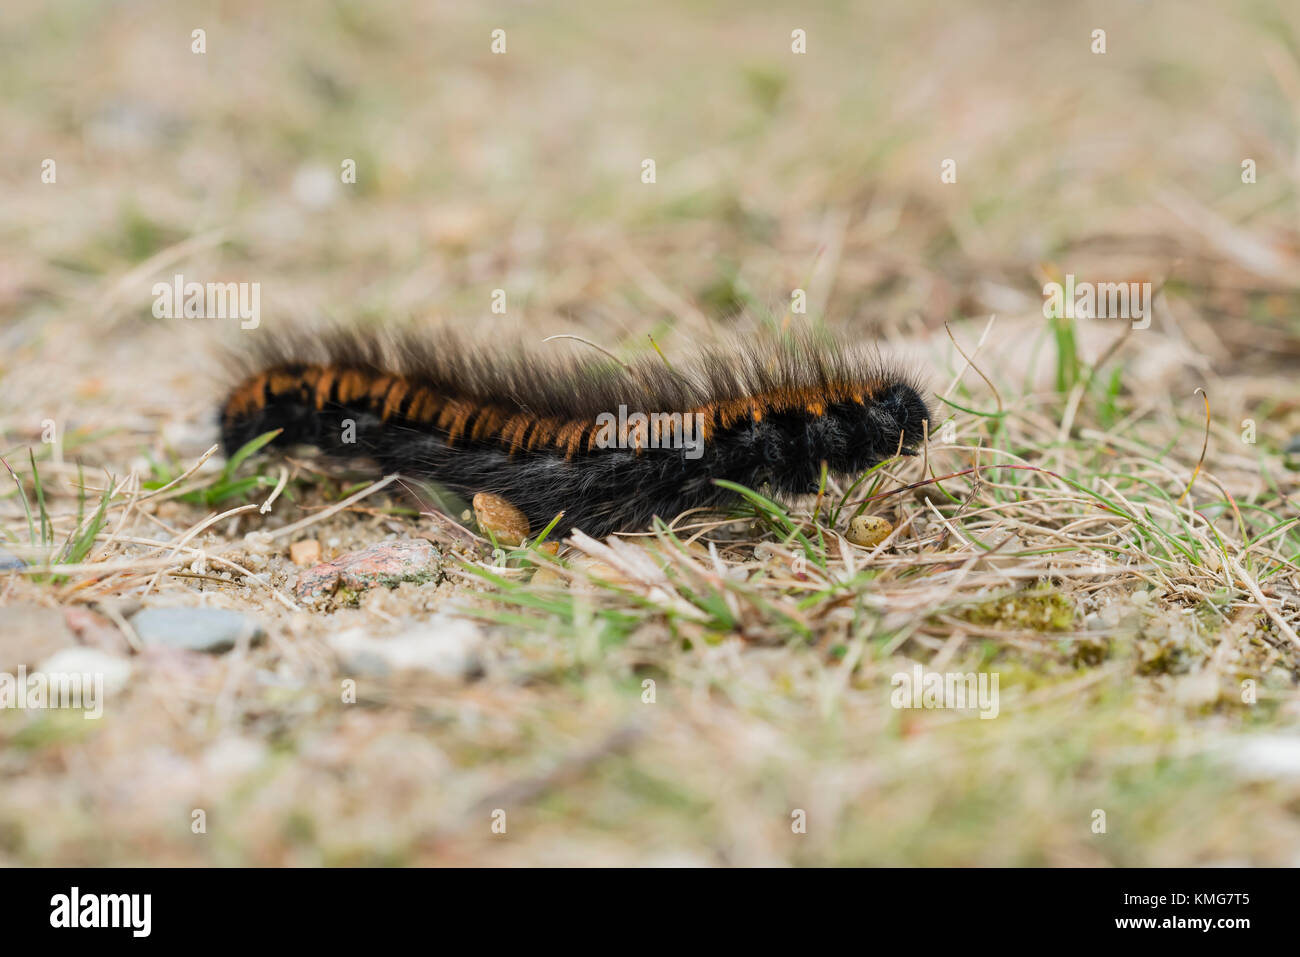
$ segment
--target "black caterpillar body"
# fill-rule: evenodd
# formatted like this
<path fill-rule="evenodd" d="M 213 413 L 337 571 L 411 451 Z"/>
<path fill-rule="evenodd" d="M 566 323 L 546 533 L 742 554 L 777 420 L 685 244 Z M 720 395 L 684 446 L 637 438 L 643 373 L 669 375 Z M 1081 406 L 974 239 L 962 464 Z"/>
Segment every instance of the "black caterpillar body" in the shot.
<path fill-rule="evenodd" d="M 647 528 L 655 515 L 668 522 L 687 509 L 724 506 L 736 499 L 715 478 L 792 495 L 817 491 L 823 461 L 833 473 L 856 474 L 900 453 L 914 454 L 930 428 L 931 411 L 914 377 L 872 356 L 859 354 L 830 339 L 772 335 L 724 349 L 714 347 L 680 368 L 651 353 L 626 365 L 610 359 L 543 360 L 517 349 L 494 352 L 468 347 L 454 336 L 404 332 L 382 336 L 336 330 L 266 339 L 256 353 L 239 360 L 241 381 L 228 396 L 221 413 L 222 440 L 228 455 L 261 433 L 282 428 L 277 445 L 308 443 L 335 457 L 371 457 L 385 471 L 426 479 L 466 497 L 489 491 L 507 500 L 525 513 L 535 534 L 562 511 L 556 534 L 578 528 L 593 536 Z M 698 441 L 690 445 L 692 422 Z"/>

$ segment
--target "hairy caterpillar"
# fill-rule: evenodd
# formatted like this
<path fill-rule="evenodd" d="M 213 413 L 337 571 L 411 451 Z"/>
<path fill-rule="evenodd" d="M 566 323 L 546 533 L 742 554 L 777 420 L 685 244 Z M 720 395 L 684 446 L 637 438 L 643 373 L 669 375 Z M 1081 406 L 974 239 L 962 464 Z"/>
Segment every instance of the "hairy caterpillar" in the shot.
<path fill-rule="evenodd" d="M 727 349 L 711 348 L 681 368 L 651 353 L 626 365 L 614 359 L 542 359 L 518 349 L 492 351 L 468 347 L 453 335 L 405 331 L 381 336 L 340 329 L 263 338 L 257 350 L 239 361 L 242 380 L 227 397 L 221 412 L 222 440 L 228 455 L 261 433 L 282 428 L 277 444 L 308 443 L 335 457 L 372 457 L 385 470 L 427 479 L 464 496 L 490 491 L 520 508 L 536 532 L 563 510 L 559 534 L 576 527 L 597 538 L 616 531 L 645 529 L 656 515 L 668 521 L 690 508 L 725 506 L 734 495 L 713 483 L 716 478 L 793 495 L 817 491 L 823 461 L 832 472 L 856 474 L 900 453 L 913 455 L 928 431 L 931 413 L 915 377 L 871 355 L 863 355 L 827 337 L 764 335 Z"/>

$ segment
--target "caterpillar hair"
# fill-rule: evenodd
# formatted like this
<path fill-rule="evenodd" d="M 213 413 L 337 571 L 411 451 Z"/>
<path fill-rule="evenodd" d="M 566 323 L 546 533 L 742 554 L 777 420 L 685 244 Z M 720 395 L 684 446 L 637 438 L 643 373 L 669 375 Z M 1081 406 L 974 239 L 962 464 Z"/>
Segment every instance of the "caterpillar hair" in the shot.
<path fill-rule="evenodd" d="M 626 364 L 612 358 L 544 359 L 516 347 L 494 351 L 470 346 L 451 334 L 335 330 L 263 337 L 255 351 L 236 360 L 240 380 L 221 410 L 222 441 L 228 455 L 262 433 L 281 428 L 276 445 L 307 443 L 334 457 L 371 457 L 385 471 L 426 479 L 466 497 L 485 491 L 500 496 L 525 513 L 535 533 L 562 511 L 558 534 L 577 528 L 593 536 L 647 528 L 654 516 L 669 521 L 688 509 L 726 506 L 735 498 L 717 479 L 788 495 L 817 492 L 823 461 L 832 473 L 855 475 L 898 454 L 915 454 L 929 427 L 931 411 L 916 378 L 905 369 L 828 337 L 762 335 L 727 348 L 712 347 L 681 368 L 652 353 Z"/>

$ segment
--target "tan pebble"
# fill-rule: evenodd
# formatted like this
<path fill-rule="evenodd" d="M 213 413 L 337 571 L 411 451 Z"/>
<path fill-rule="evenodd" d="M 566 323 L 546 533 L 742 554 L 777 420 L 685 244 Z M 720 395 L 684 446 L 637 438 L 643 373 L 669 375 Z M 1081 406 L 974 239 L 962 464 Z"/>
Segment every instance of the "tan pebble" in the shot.
<path fill-rule="evenodd" d="M 865 547 L 873 547 L 877 545 L 889 536 L 893 530 L 891 523 L 887 520 L 878 516 L 860 515 L 851 520 L 846 537 L 853 544 Z"/>
<path fill-rule="evenodd" d="M 538 546 L 538 550 L 552 556 L 558 555 L 559 549 L 558 543 L 553 541 L 547 541 Z"/>
<path fill-rule="evenodd" d="M 574 566 L 584 572 L 588 578 L 596 579 L 615 584 L 628 584 L 628 579 L 621 571 L 604 562 L 585 557 L 574 562 Z"/>
<path fill-rule="evenodd" d="M 543 565 L 536 570 L 531 580 L 532 585 L 538 587 L 567 587 L 568 580 L 551 568 Z"/>
<path fill-rule="evenodd" d="M 478 493 L 473 497 L 472 504 L 475 517 L 481 529 L 491 532 L 498 542 L 510 546 L 519 546 L 527 539 L 530 531 L 527 519 L 521 511 L 504 499 L 491 493 Z"/>
<path fill-rule="evenodd" d="M 307 539 L 292 543 L 289 550 L 291 561 L 297 566 L 309 566 L 319 563 L 321 559 L 321 549 L 319 541 L 315 539 Z"/>

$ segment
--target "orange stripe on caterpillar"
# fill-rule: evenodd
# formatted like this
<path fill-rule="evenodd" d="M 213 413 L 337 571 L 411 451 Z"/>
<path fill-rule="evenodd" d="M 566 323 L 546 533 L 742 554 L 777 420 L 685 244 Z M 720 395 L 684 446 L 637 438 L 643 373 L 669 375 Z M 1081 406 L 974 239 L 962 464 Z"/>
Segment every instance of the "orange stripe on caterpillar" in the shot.
<path fill-rule="evenodd" d="M 264 404 L 264 392 L 267 376 L 265 372 L 250 379 L 230 396 L 226 404 L 226 415 L 242 415 L 262 408 Z"/>
<path fill-rule="evenodd" d="M 558 432 L 563 426 L 564 422 L 551 418 L 541 419 L 536 425 L 533 434 L 533 438 L 538 448 L 552 445 Z"/>
<path fill-rule="evenodd" d="M 463 432 L 470 417 L 478 409 L 467 403 L 462 403 L 459 408 L 448 429 L 448 436 L 447 440 L 449 444 L 454 444 Z"/>
<path fill-rule="evenodd" d="M 408 407 L 407 417 L 417 422 L 428 423 L 438 409 L 437 399 L 432 391 L 423 387 L 416 387 L 414 397 Z"/>
<path fill-rule="evenodd" d="M 461 409 L 466 403 L 456 400 L 449 400 L 443 404 L 436 418 L 435 423 L 439 429 L 447 430 L 460 413 Z"/>
<path fill-rule="evenodd" d="M 585 431 L 583 423 L 579 422 L 569 422 L 559 429 L 555 438 L 555 444 L 557 448 L 564 450 L 567 459 L 572 459 L 580 447 Z"/>
<path fill-rule="evenodd" d="M 336 398 L 339 403 L 346 404 L 354 401 L 366 393 L 367 385 L 365 376 L 356 369 L 346 369 L 339 378 L 336 391 Z"/>
<path fill-rule="evenodd" d="M 274 396 L 278 396 L 301 390 L 303 386 L 302 377 L 283 370 L 273 370 L 268 377 L 269 392 Z"/>
<path fill-rule="evenodd" d="M 520 449 L 522 437 L 527 430 L 531 418 L 525 414 L 518 414 L 509 418 L 502 428 L 499 437 L 500 441 L 509 451 L 512 455 Z"/>
<path fill-rule="evenodd" d="M 498 410 L 490 406 L 484 409 L 474 424 L 469 437 L 471 441 L 478 441 L 498 434 L 498 431 L 504 423 L 504 415 Z"/>
<path fill-rule="evenodd" d="M 316 383 L 315 407 L 318 411 L 322 410 L 327 402 L 333 401 L 333 391 L 337 376 L 337 370 L 333 368 L 326 368 L 321 371 Z"/>
<path fill-rule="evenodd" d="M 399 411 L 410 390 L 409 383 L 401 379 L 394 379 L 386 391 L 383 401 L 383 406 L 380 417 L 385 420 L 394 415 Z"/>

